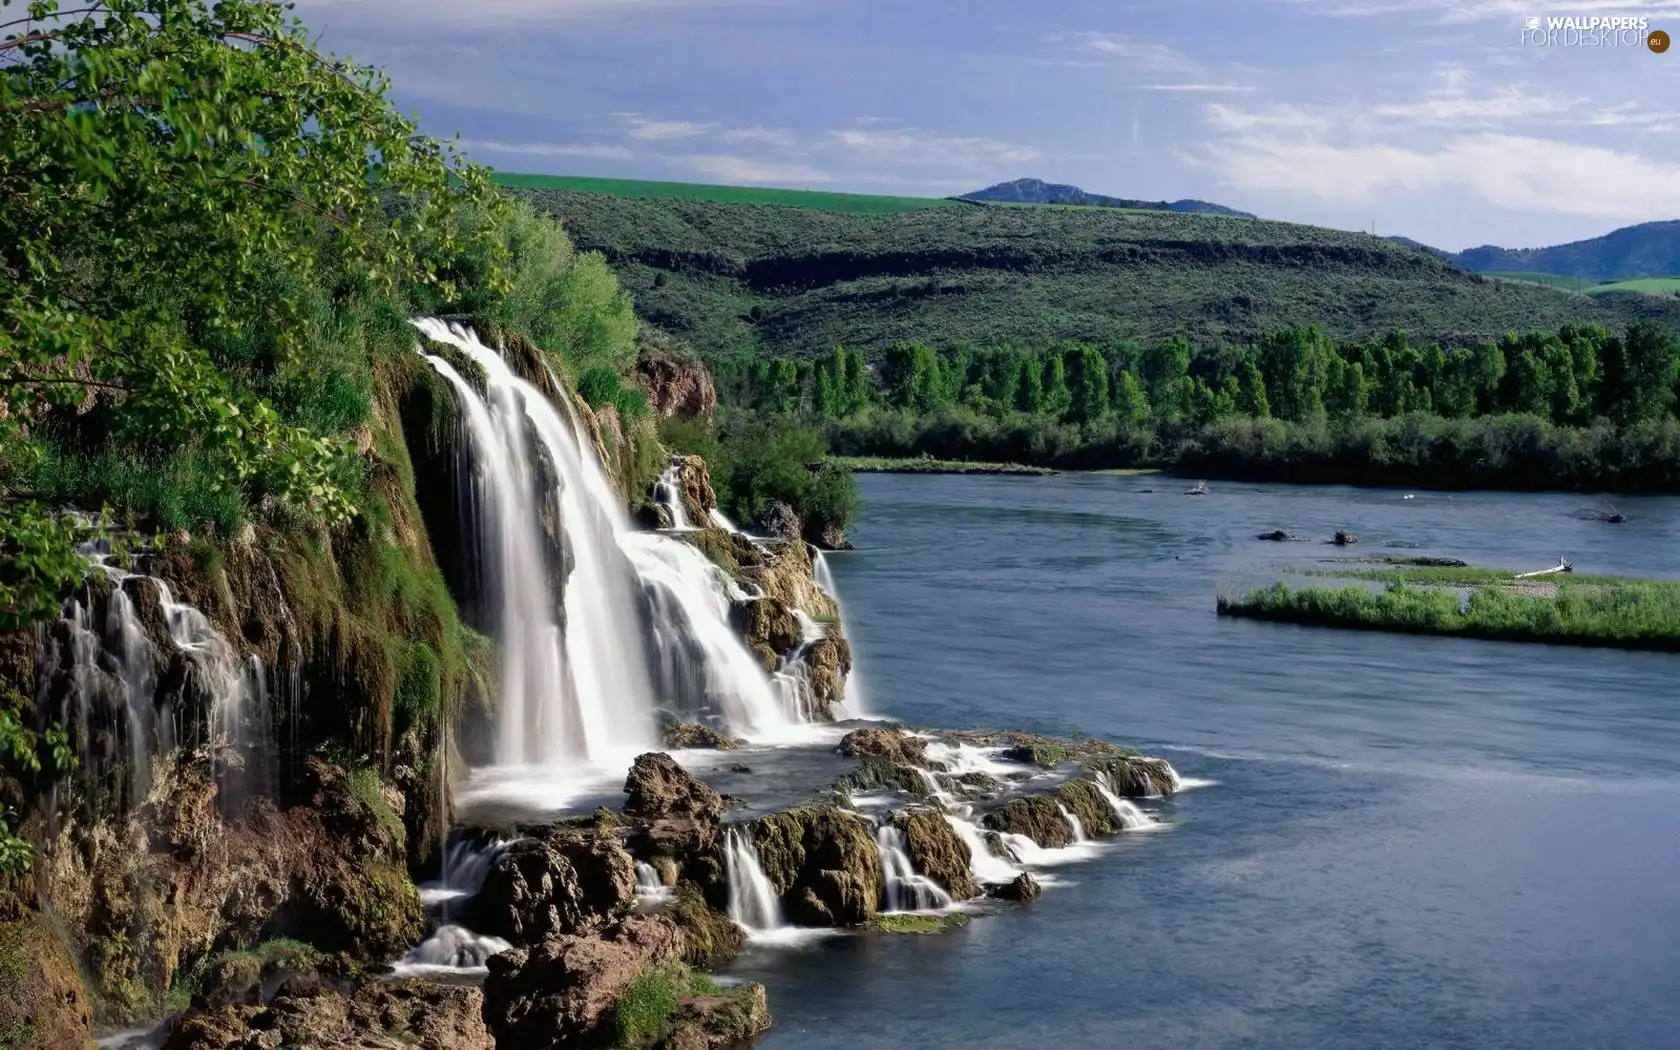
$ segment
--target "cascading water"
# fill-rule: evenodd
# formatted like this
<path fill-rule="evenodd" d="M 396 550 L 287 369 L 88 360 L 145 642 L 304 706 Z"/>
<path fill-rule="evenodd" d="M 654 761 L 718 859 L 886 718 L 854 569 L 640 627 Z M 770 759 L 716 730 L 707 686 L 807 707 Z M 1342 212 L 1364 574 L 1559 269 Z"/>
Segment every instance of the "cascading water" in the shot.
<path fill-rule="evenodd" d="M 488 957 L 513 949 L 511 944 L 499 938 L 477 934 L 458 925 L 442 925 L 428 939 L 412 949 L 392 966 L 395 976 L 464 976 L 485 974 Z"/>
<path fill-rule="evenodd" d="M 726 833 L 726 873 L 728 892 L 728 917 L 749 934 L 768 934 L 787 927 L 773 886 L 763 871 L 756 850 L 749 837 L 733 828 Z"/>
<path fill-rule="evenodd" d="M 708 519 L 711 525 L 733 534 L 741 531 L 731 520 L 718 509 L 714 507 L 708 512 Z"/>
<path fill-rule="evenodd" d="M 820 548 L 810 544 L 809 550 L 813 568 L 813 579 L 819 589 L 831 599 L 838 617 L 844 626 L 844 609 L 839 597 L 838 590 L 826 557 Z M 854 668 L 847 676 L 844 685 L 843 704 L 847 714 L 856 719 L 869 718 L 868 705 L 861 675 L 856 669 L 854 652 Z"/>
<path fill-rule="evenodd" d="M 733 603 L 747 599 L 731 578 L 691 544 L 648 533 L 632 533 L 624 537 L 625 547 L 652 600 L 655 614 L 653 629 L 662 692 L 686 713 L 719 715 L 736 733 L 759 742 L 789 739 L 791 728 L 802 721 L 798 707 L 786 708 L 764 673 L 742 644 L 727 620 Z"/>
<path fill-rule="evenodd" d="M 984 832 L 972 822 L 952 815 L 946 815 L 945 819 L 968 848 L 970 853 L 970 868 L 977 881 L 983 884 L 1001 885 L 1009 883 L 1021 874 L 1021 870 L 1009 861 L 993 853 Z"/>
<path fill-rule="evenodd" d="M 691 531 L 693 527 L 688 523 L 682 501 L 681 460 L 674 457 L 672 462 L 660 476 L 655 485 L 655 499 L 666 511 L 671 523 L 669 528 L 673 531 Z"/>
<path fill-rule="evenodd" d="M 672 892 L 670 887 L 665 886 L 658 872 L 652 865 L 642 861 L 635 861 L 636 896 L 644 901 L 655 903 L 668 899 Z"/>
<path fill-rule="evenodd" d="M 933 879 L 915 871 L 909 856 L 907 836 L 903 830 L 890 823 L 885 823 L 877 830 L 876 839 L 888 912 L 919 912 L 944 910 L 953 906 L 952 896 Z"/>
<path fill-rule="evenodd" d="M 470 440 L 473 469 L 464 501 L 474 510 L 477 538 L 488 546 L 483 582 L 500 597 L 492 631 L 501 644 L 502 670 L 497 761 L 504 765 L 542 764 L 568 758 L 597 762 L 653 744 L 654 697 L 629 568 L 617 541 L 627 528 L 616 501 L 590 474 L 600 471 L 572 428 L 540 391 L 515 375 L 503 358 L 469 331 L 429 318 L 414 322 L 429 339 L 458 349 L 485 373 L 487 391 L 483 399 L 446 359 L 427 353 L 426 360 L 454 387 Z M 574 553 L 569 577 L 544 539 L 543 522 L 556 519 Z M 545 485 L 539 467 L 553 473 L 554 480 Z"/>
<path fill-rule="evenodd" d="M 1079 818 L 1064 806 L 1058 803 L 1058 808 L 1062 816 L 1071 829 L 1074 843 L 1083 843 L 1088 841 L 1083 825 Z"/>
<path fill-rule="evenodd" d="M 495 862 L 515 840 L 495 840 L 483 843 L 464 838 L 456 838 L 444 852 L 439 881 L 422 885 L 419 889 L 422 904 L 427 907 L 438 907 L 447 911 L 450 904 L 470 898 L 479 892 Z"/>
<path fill-rule="evenodd" d="M 660 699 L 689 716 L 715 715 L 739 735 L 758 740 L 779 740 L 797 719 L 783 710 L 768 679 L 729 626 L 730 603 L 744 596 L 697 548 L 672 537 L 631 531 L 617 497 L 577 423 L 564 417 L 540 390 L 515 375 L 505 360 L 469 330 L 428 318 L 414 324 L 430 339 L 456 348 L 484 372 L 487 392 L 481 396 L 443 357 L 427 354 L 427 360 L 455 389 L 471 444 L 471 490 L 462 495 L 476 517 L 471 526 L 492 552 L 485 558 L 486 581 L 501 597 L 493 632 L 501 643 L 504 661 L 497 761 L 502 766 L 540 765 L 570 759 L 617 770 L 655 743 L 655 710 Z M 557 542 L 569 548 L 571 556 L 558 560 L 551 551 Z M 545 523 L 558 524 L 559 541 L 545 531 Z"/>
<path fill-rule="evenodd" d="M 1155 820 L 1130 801 L 1119 797 L 1113 790 L 1112 782 L 1106 773 L 1099 772 L 1095 781 L 1096 788 L 1114 812 L 1122 830 L 1133 831 L 1152 829 L 1160 826 Z"/>
<path fill-rule="evenodd" d="M 264 666 L 256 656 L 246 657 L 194 606 L 176 601 L 164 581 L 106 564 L 108 553 L 90 546 L 82 551 L 91 572 L 83 592 L 64 601 L 59 629 L 43 631 L 37 670 L 37 704 L 50 705 L 56 697 L 60 720 L 74 728 L 84 774 L 94 783 L 109 775 L 119 761 L 127 766 L 122 786 L 128 808 L 139 804 L 150 790 L 154 760 L 181 744 L 210 744 L 218 788 L 217 805 L 229 812 L 249 793 L 271 790 L 278 758 Z M 150 588 L 169 640 L 149 635 L 135 600 L 143 588 Z M 191 710 L 174 709 L 190 699 Z"/>

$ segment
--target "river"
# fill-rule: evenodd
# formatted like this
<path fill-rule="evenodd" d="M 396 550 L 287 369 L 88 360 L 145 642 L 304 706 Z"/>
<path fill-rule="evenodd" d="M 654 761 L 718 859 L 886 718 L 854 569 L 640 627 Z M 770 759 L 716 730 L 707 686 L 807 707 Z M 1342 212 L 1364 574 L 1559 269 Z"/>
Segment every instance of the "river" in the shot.
<path fill-rule="evenodd" d="M 1680 926 L 1680 722 L 1672 708 L 1680 657 L 1358 633 L 1218 619 L 1212 611 L 1217 592 L 1272 578 L 1275 567 L 1349 554 L 1442 554 L 1482 564 L 1537 570 L 1568 556 L 1581 571 L 1680 576 L 1680 499 L 1623 499 L 1624 526 L 1585 520 L 1596 501 L 1582 497 L 1214 484 L 1206 497 L 1185 497 L 1183 481 L 1146 477 L 964 478 L 862 475 L 858 551 L 830 558 L 874 709 L 916 725 L 1088 732 L 1168 756 L 1185 776 L 1214 782 L 1158 807 L 1175 826 L 1161 834 L 1122 836 L 1031 905 L 1006 909 L 939 936 L 851 935 L 799 951 L 750 953 L 733 972 L 768 985 L 776 1023 L 762 1050 L 895 1047 L 1390 1047 L 1560 1048 L 1669 1046 L 1680 1042 L 1680 975 L 1673 939 Z M 1254 534 L 1277 526 L 1313 537 L 1313 543 L 1265 544 Z M 1349 552 L 1322 543 L 1338 528 L 1360 533 L 1364 542 Z"/>

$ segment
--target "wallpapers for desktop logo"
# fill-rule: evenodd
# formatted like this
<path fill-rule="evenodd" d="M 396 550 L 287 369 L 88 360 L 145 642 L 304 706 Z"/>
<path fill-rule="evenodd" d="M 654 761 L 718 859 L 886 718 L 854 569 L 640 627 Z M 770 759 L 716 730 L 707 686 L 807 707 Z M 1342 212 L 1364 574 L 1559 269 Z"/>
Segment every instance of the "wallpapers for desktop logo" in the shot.
<path fill-rule="evenodd" d="M 1647 16 L 1597 15 L 1587 16 L 1565 15 L 1561 16 L 1530 16 L 1525 19 L 1521 32 L 1522 46 L 1543 48 L 1576 47 L 1619 48 L 1623 47 L 1646 48 L 1655 53 L 1664 53 L 1668 48 L 1670 40 L 1666 31 L 1651 28 Z"/>

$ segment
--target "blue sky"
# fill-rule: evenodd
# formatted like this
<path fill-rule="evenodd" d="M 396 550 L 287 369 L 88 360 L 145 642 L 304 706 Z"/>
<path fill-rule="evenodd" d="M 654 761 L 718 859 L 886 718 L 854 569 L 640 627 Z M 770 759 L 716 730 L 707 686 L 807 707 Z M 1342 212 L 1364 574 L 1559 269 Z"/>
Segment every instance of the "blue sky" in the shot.
<path fill-rule="evenodd" d="M 1029 175 L 1123 197 L 1208 199 L 1274 218 L 1408 235 L 1451 250 L 1488 242 L 1521 248 L 1577 239 L 1642 220 L 1680 218 L 1680 45 L 1659 56 L 1643 48 L 1525 48 L 1521 33 L 1527 17 L 1628 15 L 1680 36 L 1680 0 L 886 0 L 300 0 L 297 8 L 327 49 L 387 69 L 398 104 L 437 136 L 459 135 L 474 158 L 503 170 L 768 185 L 914 195 L 945 195 Z"/>

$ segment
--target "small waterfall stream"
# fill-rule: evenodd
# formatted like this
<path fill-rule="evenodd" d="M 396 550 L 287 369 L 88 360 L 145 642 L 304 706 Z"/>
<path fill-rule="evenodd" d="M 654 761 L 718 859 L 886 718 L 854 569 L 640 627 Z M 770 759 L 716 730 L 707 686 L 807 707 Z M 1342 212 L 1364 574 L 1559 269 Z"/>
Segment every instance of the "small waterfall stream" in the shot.
<path fill-rule="evenodd" d="M 682 501 L 681 460 L 673 456 L 673 461 L 661 475 L 655 484 L 655 498 L 657 503 L 665 509 L 670 520 L 670 530 L 678 532 L 692 531 L 694 527 L 687 520 Z"/>
<path fill-rule="evenodd" d="M 1070 811 L 1066 806 L 1058 803 L 1058 808 L 1065 821 L 1070 827 L 1075 844 L 1087 842 L 1088 838 L 1082 823 L 1077 816 Z"/>
<path fill-rule="evenodd" d="M 1094 785 L 1114 812 L 1122 830 L 1133 831 L 1154 829 L 1162 826 L 1155 819 L 1144 812 L 1134 803 L 1117 795 L 1113 790 L 1113 783 L 1106 772 L 1098 772 Z"/>
<path fill-rule="evenodd" d="M 907 837 L 902 829 L 890 823 L 883 823 L 877 831 L 876 838 L 885 892 L 887 912 L 923 912 L 949 909 L 954 904 L 951 895 L 932 878 L 916 872 L 909 857 Z"/>
<path fill-rule="evenodd" d="M 728 917 L 749 934 L 770 934 L 787 927 L 774 887 L 761 868 L 756 849 L 747 835 L 735 828 L 726 833 L 726 872 L 728 891 Z"/>

